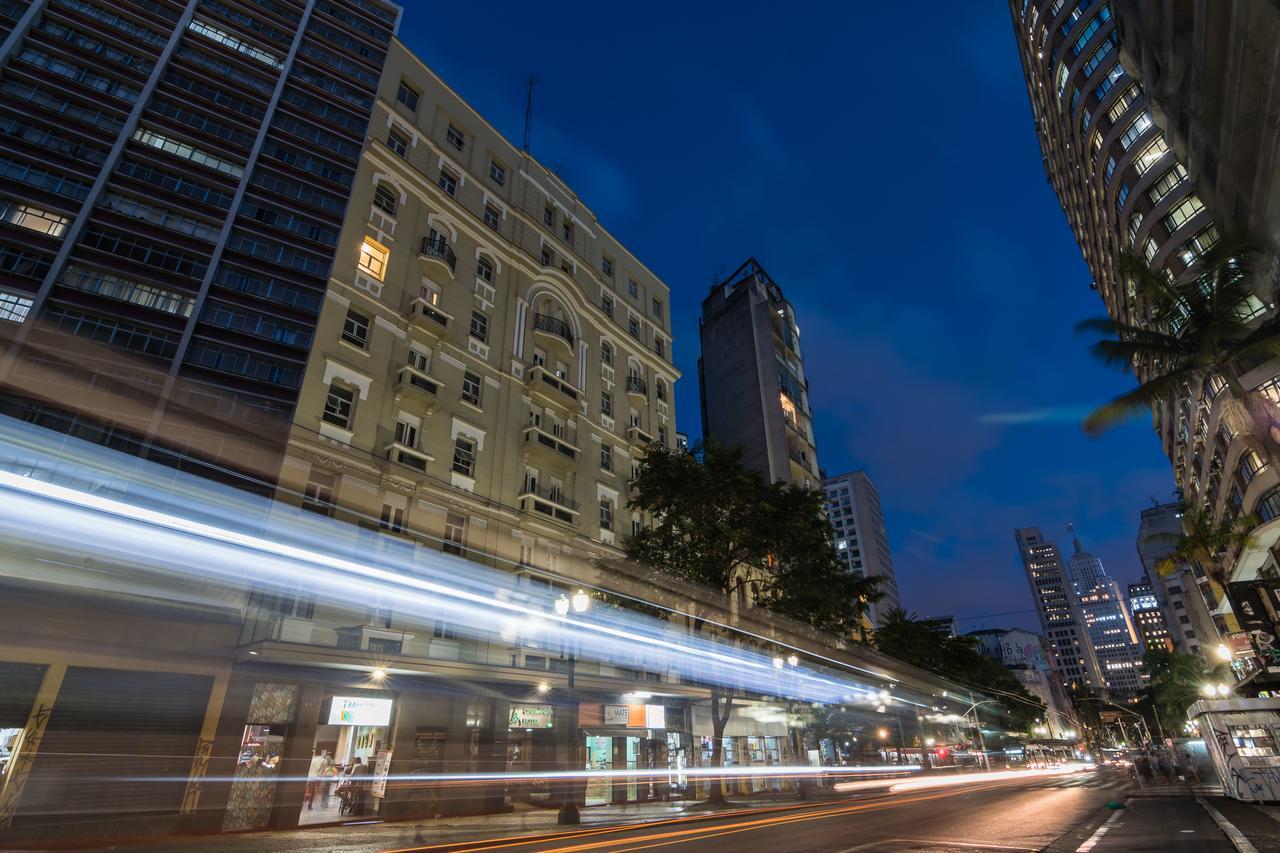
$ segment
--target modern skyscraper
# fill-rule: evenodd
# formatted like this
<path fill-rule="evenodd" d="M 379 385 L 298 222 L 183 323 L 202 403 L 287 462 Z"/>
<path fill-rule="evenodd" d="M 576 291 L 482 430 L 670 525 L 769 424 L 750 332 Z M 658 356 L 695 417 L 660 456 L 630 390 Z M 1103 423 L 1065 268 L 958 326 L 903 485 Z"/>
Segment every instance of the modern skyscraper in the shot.
<path fill-rule="evenodd" d="M 6 35 L 0 49 L 0 168 L 6 179 L 0 203 L 0 341 L 12 344 L 0 357 L 4 413 L 95 441 L 219 476 L 230 469 L 258 480 L 274 481 L 314 333 L 382 68 L 401 11 L 382 0 L 151 1 L 36 0 L 0 8 Z"/>
<path fill-rule="evenodd" d="M 822 485 L 826 493 L 828 516 L 835 532 L 835 543 L 838 554 L 848 569 L 858 574 L 882 578 L 883 598 L 871 606 L 867 616 L 876 624 L 884 613 L 901 606 L 899 593 L 878 493 L 874 484 L 864 470 L 823 479 Z"/>
<path fill-rule="evenodd" d="M 1073 553 L 1068 563 L 1068 571 L 1072 584 L 1072 592 L 1078 600 L 1088 643 L 1092 648 L 1109 693 L 1116 697 L 1133 697 L 1145 684 L 1141 664 L 1142 648 L 1117 581 L 1108 576 L 1100 559 L 1083 549 L 1073 527 L 1069 526 L 1073 539 Z"/>
<path fill-rule="evenodd" d="M 1145 650 L 1160 649 L 1172 652 L 1173 646 L 1172 638 L 1153 586 L 1148 580 L 1128 585 L 1129 607 L 1131 615 Z"/>
<path fill-rule="evenodd" d="M 1057 546 L 1046 540 L 1037 527 L 1015 529 L 1015 537 L 1045 637 L 1058 661 L 1058 668 L 1067 685 L 1089 690 L 1102 691 L 1106 689 L 1106 683 L 1087 635 L 1082 611 L 1073 590 Z"/>
<path fill-rule="evenodd" d="M 703 437 L 744 450 L 743 465 L 759 472 L 765 479 L 816 487 L 820 481 L 808 388 L 800 346 L 800 333 L 794 309 L 768 274 L 753 257 L 711 291 L 703 301 L 700 325 L 701 353 L 699 368 Z"/>
<path fill-rule="evenodd" d="M 1209 657 L 1218 644 L 1219 630 L 1210 611 L 1214 597 L 1207 575 L 1200 566 L 1181 564 L 1165 569 L 1162 562 L 1175 550 L 1177 536 L 1182 534 L 1183 507 L 1178 503 L 1159 504 L 1142 511 L 1137 542 L 1137 549 L 1147 577 L 1162 611 L 1175 648 L 1181 652 L 1201 655 L 1213 665 L 1219 662 Z"/>
<path fill-rule="evenodd" d="M 1177 280 L 1224 232 L 1244 229 L 1273 244 L 1280 230 L 1280 209 L 1271 190 L 1276 164 L 1276 107 L 1261 93 L 1274 88 L 1273 34 L 1280 31 L 1280 14 L 1272 4 L 1206 4 L 1139 3 L 1129 0 L 1010 0 L 1010 9 L 1046 173 L 1080 245 L 1097 290 L 1112 319 L 1142 327 L 1150 321 L 1133 285 L 1120 275 L 1117 261 L 1128 251 Z M 1223 417 L 1231 393 L 1222 377 L 1211 376 L 1203 383 L 1189 383 L 1153 408 L 1154 426 L 1187 501 L 1228 520 L 1254 514 L 1262 523 L 1254 533 L 1254 544 L 1226 557 L 1231 580 L 1251 579 L 1280 535 L 1280 478 Z M 1240 384 L 1280 402 L 1280 359 L 1270 359 L 1241 373 Z M 1273 311 L 1269 295 L 1261 292 L 1240 308 L 1259 321 Z M 1209 590 L 1219 629 L 1228 628 L 1220 590 Z"/>

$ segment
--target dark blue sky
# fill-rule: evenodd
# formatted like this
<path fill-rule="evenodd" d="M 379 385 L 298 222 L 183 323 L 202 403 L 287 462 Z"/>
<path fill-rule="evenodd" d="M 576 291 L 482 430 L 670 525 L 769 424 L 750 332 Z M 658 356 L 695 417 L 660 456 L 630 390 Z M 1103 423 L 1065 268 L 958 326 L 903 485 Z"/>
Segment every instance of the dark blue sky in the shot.
<path fill-rule="evenodd" d="M 456 3 L 445 13 L 408 3 L 400 34 L 413 50 L 510 139 L 521 139 L 525 78 L 538 74 L 532 153 L 562 174 L 611 231 L 670 286 L 674 322 L 679 428 L 697 434 L 697 309 L 713 278 L 755 254 L 797 307 L 817 424 L 820 461 L 830 473 L 865 467 L 881 492 L 904 605 L 924 615 L 974 616 L 1029 609 L 1031 601 L 1012 538 L 1015 525 L 1038 525 L 1068 549 L 1068 520 L 1121 583 L 1140 574 L 1135 548 L 1138 514 L 1152 496 L 1168 499 L 1173 479 L 1145 419 L 1095 440 L 1082 435 L 1078 420 L 1090 406 L 1125 388 L 1130 379 L 1093 363 L 1072 327 L 1103 310 L 1060 208 L 1044 177 L 1007 11 L 1001 2 L 961 4 L 915 3 L 905 18 L 898 4 L 712 4 Z M 986 620 L 986 626 L 1036 623 L 1025 613 Z"/>

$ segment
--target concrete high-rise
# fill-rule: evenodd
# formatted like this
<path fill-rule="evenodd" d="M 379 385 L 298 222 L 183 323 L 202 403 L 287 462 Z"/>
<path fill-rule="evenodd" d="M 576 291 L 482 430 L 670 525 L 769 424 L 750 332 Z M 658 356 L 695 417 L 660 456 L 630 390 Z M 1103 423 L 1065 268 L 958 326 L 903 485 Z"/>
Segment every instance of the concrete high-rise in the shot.
<path fill-rule="evenodd" d="M 1173 651 L 1172 637 L 1156 595 L 1154 586 L 1147 580 L 1128 585 L 1128 604 L 1131 616 L 1144 649 Z"/>
<path fill-rule="evenodd" d="M 821 479 L 812 424 L 812 413 L 800 344 L 800 332 L 794 309 L 762 266 L 752 257 L 721 283 L 716 284 L 702 303 L 700 326 L 701 352 L 699 371 L 703 436 L 743 451 L 743 464 L 769 480 L 816 487 Z"/>
<path fill-rule="evenodd" d="M 1078 600 L 1087 640 L 1098 662 L 1108 693 L 1114 697 L 1131 697 L 1141 690 L 1145 682 L 1141 666 L 1142 647 L 1118 583 L 1107 575 L 1101 559 L 1083 549 L 1080 540 L 1073 530 L 1073 553 L 1068 563 L 1068 574 L 1071 579 L 1072 593 Z"/>
<path fill-rule="evenodd" d="M 1066 686 L 1098 692 L 1106 691 L 1106 684 L 1086 631 L 1084 616 L 1056 544 L 1046 540 L 1037 527 L 1015 529 L 1015 537 L 1045 637 L 1058 662 L 1058 667 Z"/>
<path fill-rule="evenodd" d="M 1201 566 L 1182 564 L 1166 566 L 1164 561 L 1174 552 L 1177 537 L 1182 534 L 1183 507 L 1176 502 L 1156 505 L 1142 511 L 1137 542 L 1138 553 L 1148 580 L 1163 614 L 1175 648 L 1184 653 L 1199 654 L 1212 664 L 1218 663 L 1209 657 L 1218 644 L 1219 630 L 1211 613 L 1213 594 L 1206 574 Z"/>
<path fill-rule="evenodd" d="M 1224 234 L 1244 230 L 1275 247 L 1280 237 L 1280 205 L 1275 192 L 1280 134 L 1274 95 L 1277 63 L 1273 48 L 1280 25 L 1280 10 L 1274 3 L 1142 2 L 1131 0 L 1010 0 L 1009 6 L 1046 173 L 1080 245 L 1095 288 L 1113 320 L 1142 327 L 1152 322 L 1133 285 L 1119 274 L 1118 261 L 1129 252 L 1176 280 L 1194 274 L 1195 261 Z M 1232 393 L 1221 376 L 1188 383 L 1153 407 L 1154 427 L 1187 502 L 1207 508 L 1218 520 L 1255 516 L 1260 522 L 1251 545 L 1222 557 L 1230 580 L 1256 579 L 1280 536 L 1280 478 L 1225 416 Z M 1280 402 L 1280 358 L 1248 365 L 1238 378 L 1242 386 Z M 1259 292 L 1240 306 L 1250 322 L 1260 322 L 1275 311 L 1270 294 Z M 1209 584 L 1209 609 L 1219 630 L 1229 628 L 1230 612 L 1221 590 Z"/>
<path fill-rule="evenodd" d="M 0 45 L 0 152 L 0 345 L 1 413 L 203 473 L 274 481 L 308 357 L 383 65 L 401 10 L 380 0 L 332 0 L 103 2 L 99 0 L 36 0 L 0 7 L 5 38 Z"/>
<path fill-rule="evenodd" d="M 878 492 L 870 477 L 863 470 L 823 479 L 822 486 L 826 493 L 827 513 L 835 533 L 835 543 L 838 554 L 847 569 L 857 574 L 881 578 L 882 599 L 869 607 L 868 616 L 876 624 L 883 614 L 901 606 L 899 592 Z"/>

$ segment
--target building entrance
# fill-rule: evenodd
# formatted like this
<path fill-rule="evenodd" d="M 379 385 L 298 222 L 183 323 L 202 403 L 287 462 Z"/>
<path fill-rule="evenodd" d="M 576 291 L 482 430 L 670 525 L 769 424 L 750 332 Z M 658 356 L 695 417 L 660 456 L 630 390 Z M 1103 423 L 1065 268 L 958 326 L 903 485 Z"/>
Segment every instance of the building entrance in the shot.
<path fill-rule="evenodd" d="M 333 696 L 323 705 L 314 740 L 299 825 L 337 822 L 377 814 L 380 808 L 390 756 L 388 732 L 394 702 L 389 698 L 362 696 Z"/>

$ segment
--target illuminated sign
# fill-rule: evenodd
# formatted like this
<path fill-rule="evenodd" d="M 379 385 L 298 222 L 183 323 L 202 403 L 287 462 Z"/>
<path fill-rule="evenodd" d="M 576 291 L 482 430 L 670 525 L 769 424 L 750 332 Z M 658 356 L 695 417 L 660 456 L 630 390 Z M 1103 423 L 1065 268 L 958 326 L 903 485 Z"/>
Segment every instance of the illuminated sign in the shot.
<path fill-rule="evenodd" d="M 629 706 L 625 705 L 603 705 L 603 723 L 607 726 L 619 726 L 624 727 L 628 725 L 630 714 Z"/>
<path fill-rule="evenodd" d="M 362 726 L 384 726 L 389 724 L 393 700 L 380 698 L 334 696 L 332 700 L 328 724 Z"/>
<path fill-rule="evenodd" d="M 509 723 L 509 728 L 516 729 L 553 728 L 553 708 L 549 705 L 536 705 L 514 704 L 510 708 Z"/>
<path fill-rule="evenodd" d="M 610 726 L 634 728 L 665 729 L 665 707 L 661 705 L 604 705 L 602 709 L 603 725 Z"/>

